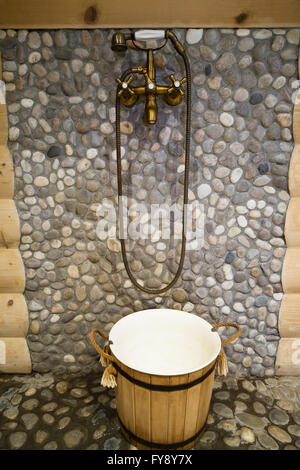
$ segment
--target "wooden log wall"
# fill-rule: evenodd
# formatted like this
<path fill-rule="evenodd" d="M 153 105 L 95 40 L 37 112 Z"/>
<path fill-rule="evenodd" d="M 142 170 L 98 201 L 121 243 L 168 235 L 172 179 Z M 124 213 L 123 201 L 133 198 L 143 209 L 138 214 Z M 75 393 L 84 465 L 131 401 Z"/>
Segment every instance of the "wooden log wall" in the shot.
<path fill-rule="evenodd" d="M 287 210 L 285 225 L 285 236 L 287 248 L 286 254 L 284 260 L 282 274 L 282 282 L 284 294 L 279 313 L 279 331 L 281 338 L 278 347 L 275 368 L 276 375 L 300 375 L 300 91 L 299 89 L 294 106 L 293 123 L 293 133 L 295 145 L 292 155 L 289 170 L 289 190 L 291 198 Z M 297 64 L 300 77 L 300 57 Z"/>
<path fill-rule="evenodd" d="M 5 97 L 5 85 L 2 80 L 1 55 L 0 58 L 0 373 L 31 373 L 31 361 L 26 339 L 28 328 L 28 312 L 23 293 L 25 288 L 25 274 L 23 262 L 18 248 L 20 240 L 20 230 L 17 210 L 13 200 L 14 190 L 14 175 L 13 162 L 7 145 L 8 137 L 8 124 Z"/>
<path fill-rule="evenodd" d="M 121 0 L 106 1 L 100 0 L 52 0 L 47 2 L 39 0 L 0 0 L 0 29 L 18 29 L 103 28 L 145 28 L 170 27 L 185 28 L 211 27 L 230 28 L 270 27 L 299 26 L 300 17 L 300 0 L 216 0 L 212 2 L 208 0 L 152 0 L 148 2 L 142 2 L 138 0 L 129 0 L 125 2 Z"/>

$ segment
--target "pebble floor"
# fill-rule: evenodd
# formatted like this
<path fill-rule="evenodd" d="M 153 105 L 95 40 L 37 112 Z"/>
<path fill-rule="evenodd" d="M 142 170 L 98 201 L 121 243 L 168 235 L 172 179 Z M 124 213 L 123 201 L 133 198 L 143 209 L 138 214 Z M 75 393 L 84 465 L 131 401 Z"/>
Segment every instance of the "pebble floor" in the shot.
<path fill-rule="evenodd" d="M 119 450 L 136 449 L 123 438 L 120 432 L 116 415 L 116 403 L 113 390 L 107 390 L 99 385 L 99 377 L 94 375 L 86 377 L 55 377 L 50 374 L 34 374 L 30 376 L 1 376 L 0 381 L 0 449 L 48 450 L 63 449 L 99 450 Z M 223 379 L 216 377 L 206 431 L 196 445 L 194 449 L 246 449 L 275 450 L 279 449 L 292 450 L 300 449 L 300 377 L 275 377 L 263 379 L 238 379 L 229 376 Z"/>

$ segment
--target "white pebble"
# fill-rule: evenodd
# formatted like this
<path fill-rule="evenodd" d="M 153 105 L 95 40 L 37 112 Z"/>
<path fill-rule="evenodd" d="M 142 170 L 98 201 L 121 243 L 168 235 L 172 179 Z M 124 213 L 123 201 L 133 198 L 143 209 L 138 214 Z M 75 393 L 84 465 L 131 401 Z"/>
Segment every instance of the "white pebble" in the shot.
<path fill-rule="evenodd" d="M 98 150 L 95 148 L 91 148 L 87 150 L 87 157 L 88 159 L 92 159 L 96 157 L 98 153 Z"/>
<path fill-rule="evenodd" d="M 204 183 L 199 186 L 197 192 L 200 199 L 206 198 L 211 192 L 211 187 L 207 184 Z"/>
<path fill-rule="evenodd" d="M 225 127 L 229 127 L 233 125 L 234 121 L 234 119 L 232 115 L 228 113 L 225 112 L 220 115 L 220 121 Z"/>
<path fill-rule="evenodd" d="M 233 309 L 236 311 L 240 313 L 245 312 L 245 308 L 244 307 L 240 302 L 236 302 L 235 304 L 234 302 Z"/>
<path fill-rule="evenodd" d="M 230 264 L 224 264 L 223 266 L 223 270 L 225 277 L 226 280 L 233 280 L 233 275 L 232 268 Z"/>
<path fill-rule="evenodd" d="M 268 38 L 272 36 L 272 31 L 267 29 L 261 29 L 253 32 L 253 37 L 256 39 L 264 39 Z"/>
<path fill-rule="evenodd" d="M 236 183 L 241 177 L 243 173 L 243 170 L 241 168 L 237 168 L 233 170 L 231 174 L 230 179 L 232 183 Z"/>
<path fill-rule="evenodd" d="M 238 223 L 240 227 L 245 228 L 247 225 L 247 219 L 243 216 L 242 215 L 238 217 L 237 220 Z"/>
<path fill-rule="evenodd" d="M 43 176 L 39 176 L 34 179 L 34 184 L 38 187 L 44 187 L 48 185 L 49 183 L 49 182 L 48 178 L 47 178 Z"/>
<path fill-rule="evenodd" d="M 223 314 L 228 315 L 230 312 L 230 308 L 227 306 L 223 306 L 221 310 Z"/>
<path fill-rule="evenodd" d="M 194 44 L 198 43 L 202 39 L 203 33 L 203 29 L 188 29 L 186 36 L 186 42 L 189 44 Z"/>
<path fill-rule="evenodd" d="M 21 105 L 26 108 L 30 108 L 32 107 L 34 103 L 32 99 L 27 99 L 25 98 L 21 100 Z"/>

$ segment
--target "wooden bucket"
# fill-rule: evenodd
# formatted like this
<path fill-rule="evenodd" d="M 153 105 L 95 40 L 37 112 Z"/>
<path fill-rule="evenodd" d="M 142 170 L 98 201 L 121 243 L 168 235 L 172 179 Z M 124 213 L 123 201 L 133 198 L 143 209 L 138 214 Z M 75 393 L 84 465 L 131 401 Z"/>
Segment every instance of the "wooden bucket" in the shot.
<path fill-rule="evenodd" d="M 92 344 L 101 356 L 101 362 L 106 364 L 116 377 L 116 389 L 117 411 L 121 429 L 126 439 L 140 449 L 187 449 L 193 446 L 204 431 L 209 410 L 214 378 L 214 371 L 218 356 L 224 354 L 221 348 L 238 337 L 241 332 L 239 327 L 230 323 L 220 323 L 212 325 L 195 315 L 182 311 L 167 309 L 154 309 L 136 312 L 123 318 L 112 327 L 109 337 L 96 328 L 92 330 L 90 337 Z M 215 329 L 220 326 L 234 326 L 238 331 L 234 336 L 222 343 Z M 103 351 L 95 341 L 95 332 L 109 340 Z"/>

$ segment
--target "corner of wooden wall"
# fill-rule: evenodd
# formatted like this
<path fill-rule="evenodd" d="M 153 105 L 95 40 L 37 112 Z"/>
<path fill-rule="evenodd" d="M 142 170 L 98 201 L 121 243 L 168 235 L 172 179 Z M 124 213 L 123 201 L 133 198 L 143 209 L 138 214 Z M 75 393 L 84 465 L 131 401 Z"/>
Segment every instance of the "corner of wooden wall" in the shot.
<path fill-rule="evenodd" d="M 30 373 L 32 368 L 30 355 L 26 339 L 29 321 L 27 307 L 23 293 L 25 288 L 25 271 L 21 255 L 18 249 L 21 235 L 17 210 L 13 199 L 14 193 L 14 173 L 13 162 L 7 145 L 8 139 L 8 124 L 5 97 L 5 86 L 3 81 L 0 88 L 0 373 Z M 0 55 L 0 81 L 2 81 L 2 69 L 1 54 Z"/>
<path fill-rule="evenodd" d="M 293 125 L 294 147 L 291 158 L 289 169 L 289 190 L 291 198 L 287 210 L 285 224 L 285 236 L 287 248 L 283 264 L 282 273 L 282 283 L 284 294 L 280 307 L 279 318 L 279 327 L 280 339 L 276 357 L 275 372 L 278 375 L 300 375 L 300 89 L 294 104 L 293 121 Z M 300 77 L 300 56 L 298 62 L 298 74 Z"/>

